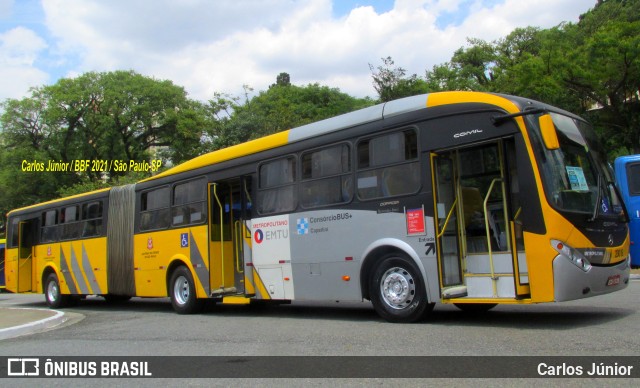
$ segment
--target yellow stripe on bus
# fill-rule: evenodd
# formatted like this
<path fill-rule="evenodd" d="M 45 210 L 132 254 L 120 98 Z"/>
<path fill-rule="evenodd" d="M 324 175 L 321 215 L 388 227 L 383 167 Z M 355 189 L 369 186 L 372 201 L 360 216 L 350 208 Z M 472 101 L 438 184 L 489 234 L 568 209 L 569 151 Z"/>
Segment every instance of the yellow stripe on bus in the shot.
<path fill-rule="evenodd" d="M 201 155 L 155 176 L 146 179 L 140 182 L 147 181 L 173 175 L 211 165 L 225 161 L 271 149 L 288 144 L 289 130 L 281 132 L 258 139 Z"/>
<path fill-rule="evenodd" d="M 520 111 L 516 104 L 506 98 L 496 95 L 478 92 L 458 91 L 460 92 L 439 92 L 427 94 L 427 108 L 462 103 L 484 103 L 494 105 L 502 108 L 511 113 L 516 113 Z"/>

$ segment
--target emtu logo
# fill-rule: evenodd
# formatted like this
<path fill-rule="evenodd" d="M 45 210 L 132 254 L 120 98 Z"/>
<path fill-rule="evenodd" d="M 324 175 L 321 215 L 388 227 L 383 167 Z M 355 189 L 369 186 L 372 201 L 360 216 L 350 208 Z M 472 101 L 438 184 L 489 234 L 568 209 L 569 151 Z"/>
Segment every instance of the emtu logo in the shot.
<path fill-rule="evenodd" d="M 254 233 L 254 240 L 259 244 L 263 242 L 264 238 L 264 234 L 262 230 L 261 229 L 257 229 Z"/>

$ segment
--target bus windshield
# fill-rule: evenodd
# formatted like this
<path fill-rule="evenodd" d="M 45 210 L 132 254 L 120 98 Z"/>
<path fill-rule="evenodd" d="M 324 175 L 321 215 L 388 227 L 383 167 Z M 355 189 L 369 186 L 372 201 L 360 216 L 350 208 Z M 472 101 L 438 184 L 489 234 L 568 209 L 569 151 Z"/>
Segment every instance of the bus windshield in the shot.
<path fill-rule="evenodd" d="M 543 145 L 538 124 L 538 115 L 527 116 L 529 123 L 534 129 L 534 141 L 543 182 L 548 199 L 553 207 L 563 212 L 580 213 L 588 214 L 592 220 L 600 216 L 617 217 L 623 216 L 623 208 L 614 184 L 614 180 L 606 163 L 606 158 L 600 147 L 595 134 L 591 126 L 585 122 L 574 118 L 556 113 L 551 113 L 558 137 L 560 148 L 555 150 L 549 150 Z"/>

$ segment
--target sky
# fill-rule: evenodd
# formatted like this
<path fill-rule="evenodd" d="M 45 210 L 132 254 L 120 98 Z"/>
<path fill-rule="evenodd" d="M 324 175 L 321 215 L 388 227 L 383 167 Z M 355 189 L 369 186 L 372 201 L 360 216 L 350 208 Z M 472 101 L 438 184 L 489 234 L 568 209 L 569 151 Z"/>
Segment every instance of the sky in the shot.
<path fill-rule="evenodd" d="M 167 79 L 185 88 L 190 98 L 207 102 L 216 92 L 240 95 L 245 84 L 257 91 L 266 90 L 281 72 L 288 72 L 294 85 L 317 83 L 335 88 L 356 97 L 375 96 L 369 64 L 378 67 L 388 55 L 409 73 L 424 76 L 426 70 L 451 59 L 455 50 L 465 45 L 468 37 L 492 41 L 504 37 L 518 27 L 532 26 L 549 28 L 564 22 L 578 22 L 579 15 L 596 5 L 594 0 L 231 0 L 0 0 L 0 100 L 28 97 L 30 87 L 54 84 L 61 78 L 74 77 L 89 71 L 133 70 L 141 74 L 161 80 Z"/>

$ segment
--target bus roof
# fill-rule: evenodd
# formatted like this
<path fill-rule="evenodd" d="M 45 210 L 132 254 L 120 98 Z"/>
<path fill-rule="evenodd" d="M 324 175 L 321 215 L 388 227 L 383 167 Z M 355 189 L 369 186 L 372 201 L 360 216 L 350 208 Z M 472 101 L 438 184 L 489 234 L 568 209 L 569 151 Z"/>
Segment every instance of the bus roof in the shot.
<path fill-rule="evenodd" d="M 516 97 L 482 92 L 460 91 L 449 91 L 424 94 L 398 99 L 305 125 L 240 144 L 207 153 L 194 158 L 163 172 L 140 181 L 146 182 L 212 165 L 218 163 L 282 146 L 318 136 L 360 125 L 389 118 L 403 114 L 436 107 L 455 104 L 474 103 L 491 105 L 502 109 L 509 113 L 515 113 L 520 111 Z M 109 191 L 110 187 L 90 192 L 44 202 L 17 209 L 11 210 L 8 214 L 20 213 L 59 204 L 66 200 L 78 199 L 100 193 Z"/>
<path fill-rule="evenodd" d="M 97 194 L 109 191 L 112 188 L 104 188 L 101 189 L 85 193 L 78 194 L 66 197 L 56 199 L 16 209 L 9 211 L 8 215 L 18 212 L 22 212 L 36 209 L 40 207 L 46 207 L 50 205 L 60 204 L 61 202 L 73 199 L 80 199 L 84 197 L 88 197 L 94 195 L 92 194 Z"/>
<path fill-rule="evenodd" d="M 483 103 L 499 107 L 510 113 L 516 113 L 521 109 L 508 96 L 479 92 L 456 91 L 458 92 L 441 92 L 425 94 L 398 99 L 298 127 L 244 143 L 201 155 L 154 176 L 140 181 L 145 182 L 173 175 L 259 152 L 348 128 L 397 116 L 402 114 L 439 106 L 466 103 Z"/>

